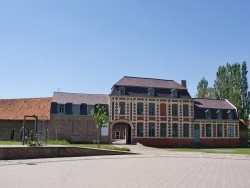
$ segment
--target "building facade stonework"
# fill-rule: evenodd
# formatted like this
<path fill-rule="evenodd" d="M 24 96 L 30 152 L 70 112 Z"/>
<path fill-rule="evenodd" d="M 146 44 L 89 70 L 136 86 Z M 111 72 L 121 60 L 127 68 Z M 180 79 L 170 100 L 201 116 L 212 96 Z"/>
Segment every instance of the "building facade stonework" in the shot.
<path fill-rule="evenodd" d="M 109 95 L 97 94 L 89 94 L 58 92 L 54 92 L 53 98 L 36 99 L 0 100 L 0 140 L 10 139 L 15 140 L 20 140 L 20 130 L 22 126 L 24 115 L 37 115 L 46 117 L 46 133 L 47 139 L 53 139 L 66 140 L 73 143 L 93 143 L 99 138 L 95 120 L 91 115 L 91 111 L 99 104 L 105 107 L 107 116 L 109 123 L 101 128 L 101 143 L 111 143 L 117 140 L 123 140 L 127 144 L 133 144 L 140 143 L 147 146 L 168 147 L 189 147 L 193 146 L 216 147 L 230 147 L 245 146 L 246 138 L 246 129 L 242 129 L 238 118 L 237 109 L 228 100 L 200 99 L 192 98 L 189 93 L 187 87 L 185 79 L 178 83 L 172 80 L 168 80 L 148 78 L 132 77 L 125 76 L 114 84 Z M 27 126 L 31 131 L 34 121 L 26 121 Z"/>

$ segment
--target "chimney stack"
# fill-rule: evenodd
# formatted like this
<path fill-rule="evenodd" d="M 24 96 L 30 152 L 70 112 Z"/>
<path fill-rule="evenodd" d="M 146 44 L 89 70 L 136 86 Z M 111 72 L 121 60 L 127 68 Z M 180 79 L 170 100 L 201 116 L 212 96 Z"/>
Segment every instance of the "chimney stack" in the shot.
<path fill-rule="evenodd" d="M 180 84 L 186 88 L 187 88 L 187 85 L 186 80 L 181 80 Z"/>

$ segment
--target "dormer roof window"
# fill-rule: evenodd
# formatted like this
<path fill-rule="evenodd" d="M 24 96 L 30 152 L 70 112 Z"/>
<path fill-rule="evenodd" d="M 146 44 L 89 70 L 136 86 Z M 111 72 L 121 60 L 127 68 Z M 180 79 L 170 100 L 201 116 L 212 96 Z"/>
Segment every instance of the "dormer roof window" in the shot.
<path fill-rule="evenodd" d="M 149 88 L 148 91 L 148 95 L 153 97 L 154 95 L 155 97 L 155 89 L 153 88 Z"/>
<path fill-rule="evenodd" d="M 233 115 L 231 110 L 230 109 L 227 113 L 228 115 L 228 119 L 231 120 L 233 119 Z"/>
<path fill-rule="evenodd" d="M 208 108 L 205 112 L 206 114 L 206 119 L 211 119 L 211 112 Z"/>
<path fill-rule="evenodd" d="M 126 88 L 124 86 L 120 86 L 122 87 L 119 87 L 119 94 L 121 95 L 125 95 Z"/>
<path fill-rule="evenodd" d="M 217 119 L 222 119 L 222 114 L 221 110 L 219 110 L 215 113 L 217 113 Z"/>
<path fill-rule="evenodd" d="M 173 98 L 177 98 L 178 94 L 178 91 L 176 89 L 172 89 L 171 91 L 172 95 Z"/>

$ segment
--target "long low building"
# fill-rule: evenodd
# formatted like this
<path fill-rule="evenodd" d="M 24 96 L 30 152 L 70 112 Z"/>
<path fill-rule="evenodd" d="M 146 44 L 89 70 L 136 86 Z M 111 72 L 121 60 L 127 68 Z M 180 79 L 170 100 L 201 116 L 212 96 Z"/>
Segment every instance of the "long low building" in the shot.
<path fill-rule="evenodd" d="M 98 138 L 98 134 L 95 121 L 91 115 L 91 112 L 98 103 L 105 107 L 109 122 L 101 128 L 101 142 L 106 143 L 111 143 L 117 140 L 122 140 L 128 144 L 140 143 L 148 146 L 167 147 L 188 147 L 193 146 L 216 147 L 235 147 L 247 145 L 246 131 L 242 131 L 240 127 L 245 125 L 240 123 L 236 107 L 227 100 L 201 99 L 192 98 L 189 94 L 185 79 L 178 83 L 172 80 L 168 80 L 148 78 L 130 77 L 125 76 L 114 84 L 109 95 L 97 94 L 83 94 L 77 93 L 55 92 L 52 98 L 36 99 L 9 99 L 9 106 L 13 106 L 17 105 L 20 107 L 6 108 L 7 104 L 4 99 L 0 101 L 0 120 L 1 140 L 6 139 L 13 139 L 17 140 L 21 138 L 20 130 L 22 126 L 22 122 L 24 115 L 47 116 L 46 133 L 46 139 L 60 139 L 67 140 L 74 143 L 94 143 Z M 12 116 L 19 113 L 19 118 L 14 118 L 7 115 L 11 110 Z M 23 101 L 24 106 L 18 102 Z M 5 121 L 9 121 L 8 125 Z"/>

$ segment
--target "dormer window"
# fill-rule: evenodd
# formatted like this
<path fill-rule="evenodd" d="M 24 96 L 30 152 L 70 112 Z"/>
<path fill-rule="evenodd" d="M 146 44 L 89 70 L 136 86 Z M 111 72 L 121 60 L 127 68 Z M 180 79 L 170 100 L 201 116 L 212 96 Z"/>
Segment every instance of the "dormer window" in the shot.
<path fill-rule="evenodd" d="M 217 113 L 217 119 L 222 119 L 222 114 L 221 110 L 219 110 L 215 113 Z"/>
<path fill-rule="evenodd" d="M 64 114 L 65 112 L 65 105 L 63 104 L 59 104 L 58 107 L 58 113 L 60 114 Z"/>
<path fill-rule="evenodd" d="M 153 97 L 154 95 L 155 97 L 155 89 L 153 88 L 149 88 L 148 91 L 148 95 Z"/>
<path fill-rule="evenodd" d="M 228 115 L 228 119 L 231 120 L 233 119 L 233 115 L 231 110 L 230 109 L 227 113 Z"/>
<path fill-rule="evenodd" d="M 178 91 L 176 89 L 172 89 L 171 91 L 172 95 L 173 98 L 177 98 Z"/>
<path fill-rule="evenodd" d="M 205 111 L 206 115 L 206 119 L 211 119 L 211 111 L 209 109 Z"/>
<path fill-rule="evenodd" d="M 122 85 L 119 89 L 120 96 L 121 95 L 125 95 L 125 87 L 123 86 Z"/>

